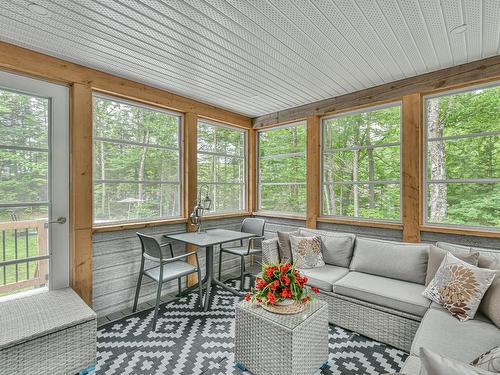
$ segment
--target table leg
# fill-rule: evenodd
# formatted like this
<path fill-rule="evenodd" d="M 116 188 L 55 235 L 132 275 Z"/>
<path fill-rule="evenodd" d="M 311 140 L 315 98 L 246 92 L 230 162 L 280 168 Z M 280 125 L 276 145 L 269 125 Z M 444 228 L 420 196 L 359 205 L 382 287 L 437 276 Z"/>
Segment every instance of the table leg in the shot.
<path fill-rule="evenodd" d="M 214 279 L 213 260 L 214 256 L 213 251 L 214 253 L 214 247 L 212 246 L 207 246 L 206 249 L 206 276 L 207 281 L 205 294 L 204 311 L 207 311 L 208 309 L 210 295 L 212 283 Z"/>

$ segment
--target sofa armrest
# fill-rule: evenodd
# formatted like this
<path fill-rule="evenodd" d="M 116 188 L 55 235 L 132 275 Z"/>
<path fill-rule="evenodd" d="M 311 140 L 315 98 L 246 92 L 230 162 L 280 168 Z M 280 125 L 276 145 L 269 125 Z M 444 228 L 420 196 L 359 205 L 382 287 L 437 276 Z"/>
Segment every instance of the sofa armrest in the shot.
<path fill-rule="evenodd" d="M 278 244 L 278 239 L 276 238 L 272 238 L 274 239 L 270 239 L 262 241 L 262 263 L 265 264 L 274 263 L 278 263 L 279 261 Z"/>

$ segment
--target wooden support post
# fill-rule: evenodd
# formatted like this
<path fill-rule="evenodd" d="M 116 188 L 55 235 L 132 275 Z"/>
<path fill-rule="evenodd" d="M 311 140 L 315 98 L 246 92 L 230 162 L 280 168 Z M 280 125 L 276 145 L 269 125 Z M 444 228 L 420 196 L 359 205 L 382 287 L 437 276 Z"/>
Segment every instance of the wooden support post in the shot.
<path fill-rule="evenodd" d="M 257 168 L 256 164 L 257 152 L 257 131 L 250 129 L 248 132 L 248 150 L 247 154 L 248 160 L 247 164 L 248 168 L 247 197 L 248 195 L 247 204 L 247 211 L 251 214 L 257 210 L 257 189 L 256 172 Z"/>
<path fill-rule="evenodd" d="M 195 231 L 196 227 L 189 222 L 189 215 L 193 210 L 197 195 L 197 127 L 198 117 L 196 113 L 186 112 L 184 118 L 184 176 L 185 190 L 184 215 L 188 218 L 187 227 L 187 231 Z M 197 275 L 194 273 L 188 275 L 187 282 L 188 286 L 194 285 L 198 280 Z M 186 252 L 198 251 L 197 247 L 193 245 L 186 245 Z M 188 263 L 195 265 L 196 262 L 194 257 L 188 257 Z"/>
<path fill-rule="evenodd" d="M 92 305 L 92 278 L 93 274 L 92 265 L 92 167 L 93 142 L 92 133 L 92 91 L 89 85 L 74 83 L 71 89 L 70 149 L 70 285 L 88 305 Z"/>
<path fill-rule="evenodd" d="M 320 162 L 320 120 L 319 116 L 308 116 L 307 120 L 307 179 L 306 183 L 307 189 L 307 211 L 306 226 L 309 228 L 316 228 L 317 223 L 317 219 L 320 214 Z"/>
<path fill-rule="evenodd" d="M 420 242 L 420 229 L 421 187 L 420 173 L 421 169 L 421 147 L 422 105 L 421 95 L 417 93 L 403 97 L 402 105 L 403 119 L 402 146 L 402 188 L 403 230 L 403 240 L 407 242 Z"/>

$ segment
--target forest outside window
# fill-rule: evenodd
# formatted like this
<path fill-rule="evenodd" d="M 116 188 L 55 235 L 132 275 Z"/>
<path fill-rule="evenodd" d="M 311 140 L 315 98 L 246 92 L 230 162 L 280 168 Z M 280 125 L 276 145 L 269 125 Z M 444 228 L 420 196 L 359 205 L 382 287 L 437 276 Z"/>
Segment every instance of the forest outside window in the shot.
<path fill-rule="evenodd" d="M 302 215 L 306 213 L 306 151 L 307 143 L 305 122 L 258 132 L 258 150 L 259 160 L 258 164 L 259 206 L 260 211 L 289 213 Z"/>
<path fill-rule="evenodd" d="M 208 194 L 212 201 L 211 214 L 245 211 L 246 207 L 246 132 L 238 129 L 205 120 L 198 120 L 198 190 L 204 195 Z"/>
<path fill-rule="evenodd" d="M 500 87 L 497 82 L 496 86 L 482 87 L 429 97 L 425 101 L 425 221 L 429 224 L 440 224 L 462 226 L 500 228 Z"/>
<path fill-rule="evenodd" d="M 181 212 L 180 155 L 180 133 L 181 115 L 133 103 L 102 96 L 93 95 L 94 153 L 94 181 L 93 185 L 94 205 L 94 223 L 100 225 L 116 222 L 144 221 L 152 219 L 179 217 Z"/>
<path fill-rule="evenodd" d="M 322 119 L 322 214 L 328 216 L 349 217 L 390 221 L 401 221 L 401 104 L 390 105 Z"/>

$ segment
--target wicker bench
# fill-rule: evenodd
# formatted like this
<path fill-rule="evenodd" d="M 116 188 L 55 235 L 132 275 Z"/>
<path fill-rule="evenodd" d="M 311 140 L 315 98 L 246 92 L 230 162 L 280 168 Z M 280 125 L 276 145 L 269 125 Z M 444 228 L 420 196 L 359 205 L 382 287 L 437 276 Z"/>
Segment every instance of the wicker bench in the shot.
<path fill-rule="evenodd" d="M 96 315 L 79 297 L 70 287 L 59 290 L 41 292 L 14 299 L 5 300 L 0 303 L 0 374 L 4 375 L 57 374 L 71 374 L 84 373 L 95 366 L 96 360 L 96 332 L 97 328 Z"/>

